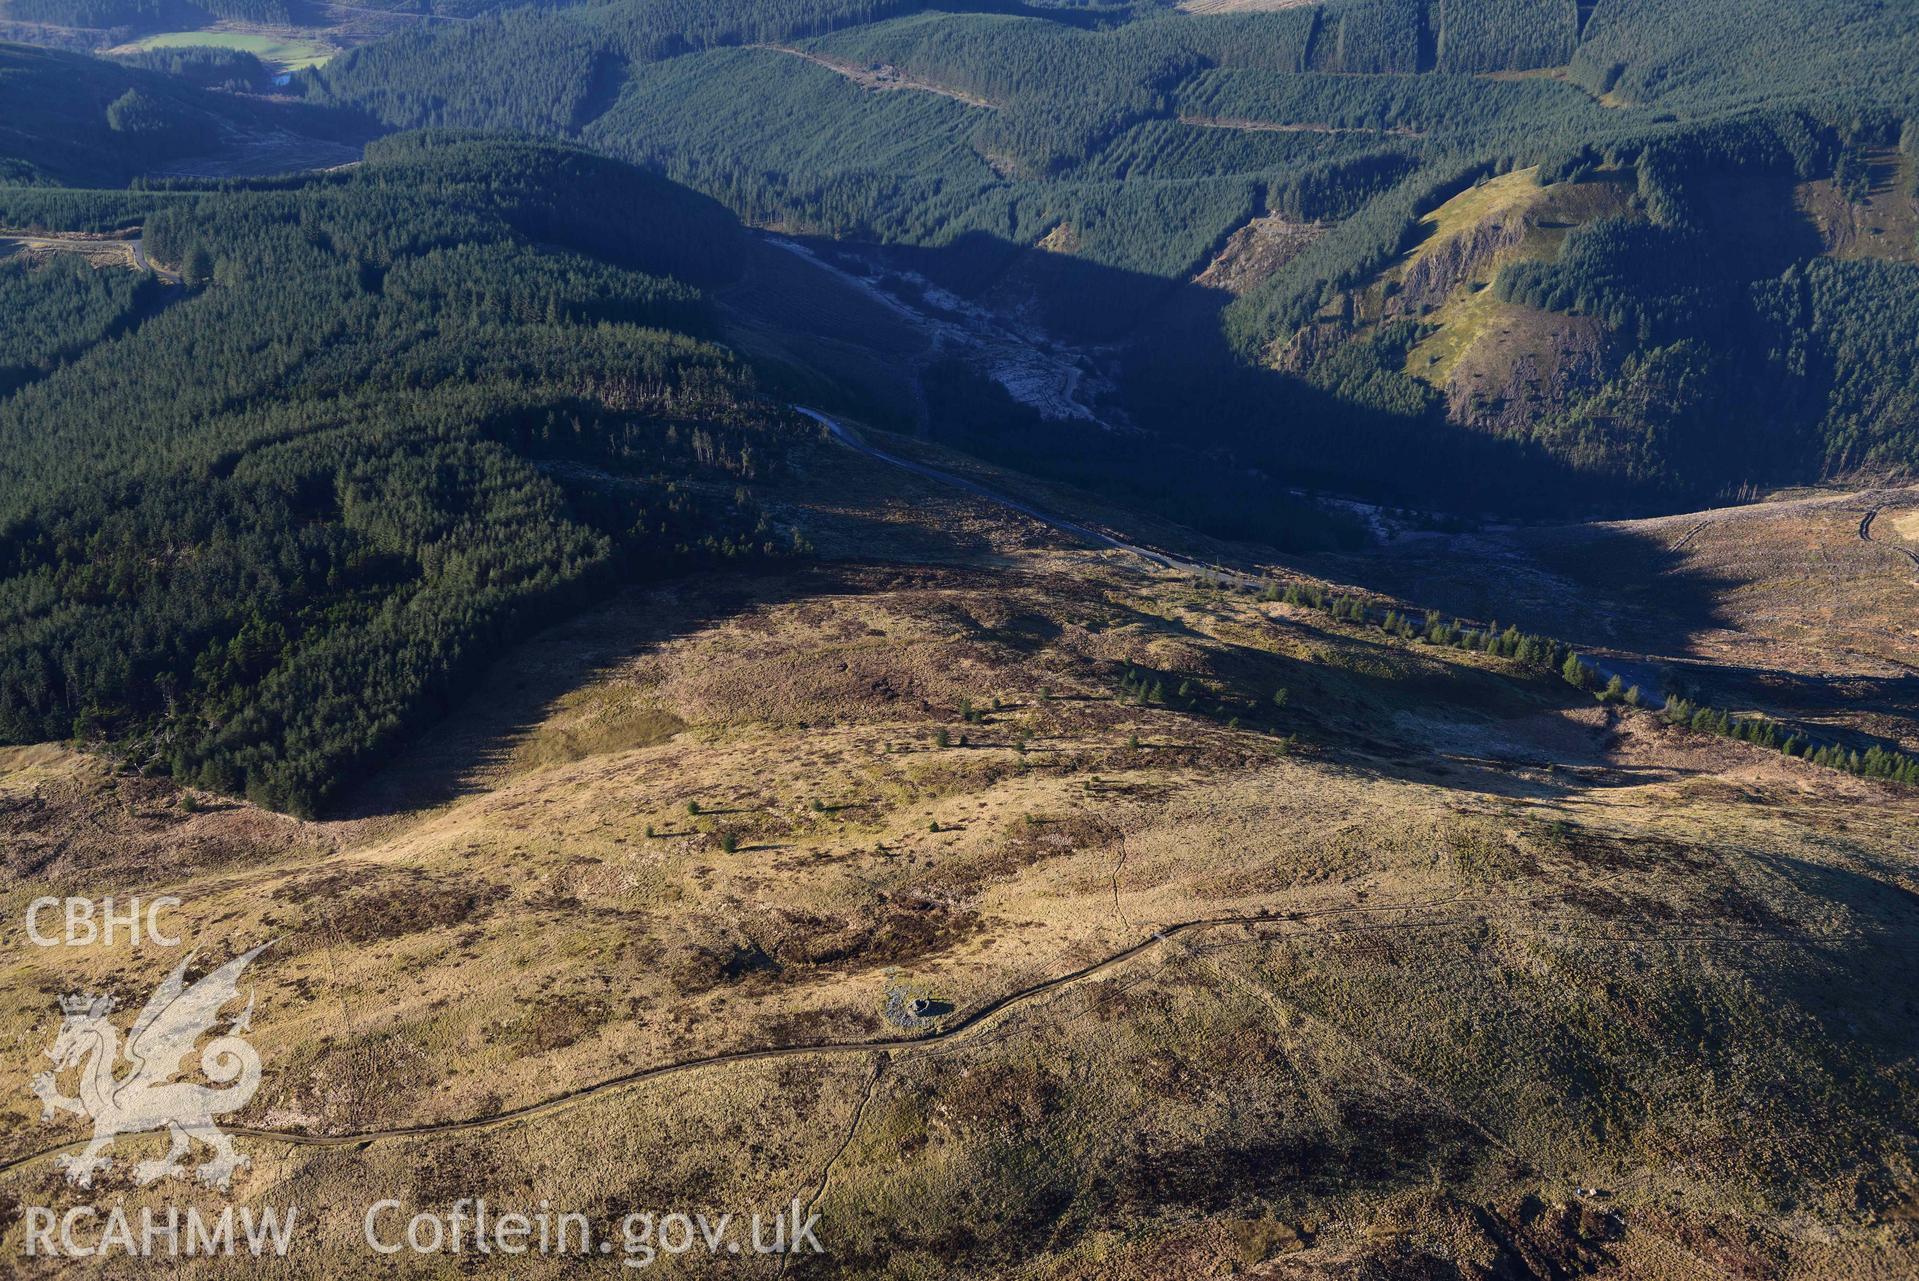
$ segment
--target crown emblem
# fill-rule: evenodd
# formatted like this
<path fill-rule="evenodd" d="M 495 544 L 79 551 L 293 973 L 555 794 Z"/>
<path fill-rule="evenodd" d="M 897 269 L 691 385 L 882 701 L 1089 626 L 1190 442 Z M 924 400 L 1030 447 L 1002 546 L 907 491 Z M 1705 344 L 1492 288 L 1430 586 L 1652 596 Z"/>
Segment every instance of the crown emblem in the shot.
<path fill-rule="evenodd" d="M 104 1017 L 114 1008 L 115 1000 L 110 996 L 96 996 L 88 994 L 76 994 L 60 998 L 60 1006 L 64 1014 L 92 1017 Z"/>

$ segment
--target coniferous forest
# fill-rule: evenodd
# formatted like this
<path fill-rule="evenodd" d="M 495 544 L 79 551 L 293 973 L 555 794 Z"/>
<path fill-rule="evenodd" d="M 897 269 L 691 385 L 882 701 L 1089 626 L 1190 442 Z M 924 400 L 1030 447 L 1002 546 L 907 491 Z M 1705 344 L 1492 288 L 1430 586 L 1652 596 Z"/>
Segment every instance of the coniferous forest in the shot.
<path fill-rule="evenodd" d="M 1668 0 L 1592 8 L 1553 1 L 1473 5 L 1401 0 L 1333 0 L 1306 9 L 1193 16 L 1159 6 L 877 5 L 709 6 L 692 22 L 669 5 L 623 4 L 524 10 L 453 32 L 422 32 L 340 58 L 307 79 L 310 99 L 399 126 L 452 125 L 521 129 L 573 138 L 713 194 L 750 222 L 920 252 L 913 265 L 966 296 L 989 296 L 1032 246 L 1069 236 L 1077 272 L 1035 301 L 1056 333 L 1125 347 L 1114 408 L 1183 445 L 1197 432 L 1253 469 L 1465 510 L 1583 505 L 1649 511 L 1851 468 L 1910 468 L 1908 419 L 1859 411 L 1859 338 L 1823 327 L 1828 316 L 1884 313 L 1919 254 L 1909 243 L 1894 261 L 1840 265 L 1803 231 L 1805 187 L 1837 182 L 1868 221 L 1891 205 L 1909 241 L 1915 80 L 1894 51 L 1919 48 L 1919 24 L 1900 11 Z M 1633 185 L 1630 204 L 1565 236 L 1554 252 L 1492 262 L 1497 297 L 1519 311 L 1599 320 L 1598 354 L 1520 414 L 1513 389 L 1451 387 L 1411 366 L 1443 316 L 1376 314 L 1395 264 L 1430 234 L 1425 215 L 1491 176 L 1536 167 L 1542 184 L 1604 177 Z M 1270 214 L 1313 225 L 1311 242 L 1233 296 L 1195 302 L 1188 285 L 1250 220 Z M 1809 274 L 1858 297 L 1848 306 L 1782 311 Z M 1750 202 L 1694 199 L 1695 189 L 1723 190 L 1729 173 L 1752 188 Z M 875 68 L 919 91 L 864 91 L 851 77 Z M 1767 22 L 1817 53 L 1803 61 L 1780 57 Z M 1902 190 L 1869 201 L 1864 177 L 1876 163 Z M 1879 404 L 1903 405 L 1903 361 Z M 1202 425 L 1176 419 L 1171 406 L 1208 405 Z"/>
<path fill-rule="evenodd" d="M 1919 0 L 0 0 L 0 902 L 12 924 L 0 1038 L 0 1277 L 552 1279 L 639 1273 L 862 1281 L 1535 1281 L 1919 1277 Z"/>
<path fill-rule="evenodd" d="M 1270 12 L 1187 13 L 1165 4 L 609 1 L 532 7 L 475 6 L 353 49 L 277 88 L 252 54 L 160 49 L 101 58 L 0 44 L 0 229 L 133 234 L 180 282 L 21 259 L 0 270 L 0 736 L 108 738 L 178 775 L 303 811 L 323 804 L 386 746 L 431 721 L 529 621 L 625 582 L 713 559 L 792 553 L 752 495 L 799 429 L 753 358 L 722 347 L 714 305 L 764 231 L 847 249 L 924 304 L 928 288 L 1032 322 L 1097 372 L 1090 417 L 1067 424 L 1015 399 L 983 369 L 944 355 L 911 372 L 914 389 L 806 383 L 893 425 L 1234 536 L 1305 548 L 1350 541 L 1345 522 L 1305 514 L 1287 492 L 1300 485 L 1453 512 L 1519 516 L 1676 511 L 1786 483 L 1910 475 L 1919 462 L 1919 21 L 1898 7 L 1710 0 L 1337 1 Z M 296 177 L 213 180 L 161 176 L 247 136 L 369 142 L 363 166 Z M 1508 329 L 1555 331 L 1569 347 L 1445 360 L 1489 305 Z M 92 12 L 6 0 L 11 19 L 149 28 L 178 15 Z M 1271 225 L 1286 246 L 1261 258 L 1246 238 Z M 612 490 L 580 480 L 598 468 L 635 481 Z"/>
<path fill-rule="evenodd" d="M 415 135 L 378 144 L 351 174 L 98 202 L 100 220 L 142 219 L 151 255 L 182 266 L 184 285 L 63 268 L 0 270 L 9 323 L 0 362 L 0 660 L 0 735 L 15 742 L 68 737 L 108 741 L 177 777 L 299 813 L 313 812 L 379 755 L 443 713 L 506 643 L 615 586 L 722 561 L 790 556 L 800 549 L 757 509 L 752 489 L 808 429 L 755 394 L 752 373 L 707 340 L 700 287 L 724 281 L 737 224 L 710 201 L 614 162 L 551 146 Z M 0 194 L 0 226 L 71 219 L 76 197 L 24 187 Z"/>

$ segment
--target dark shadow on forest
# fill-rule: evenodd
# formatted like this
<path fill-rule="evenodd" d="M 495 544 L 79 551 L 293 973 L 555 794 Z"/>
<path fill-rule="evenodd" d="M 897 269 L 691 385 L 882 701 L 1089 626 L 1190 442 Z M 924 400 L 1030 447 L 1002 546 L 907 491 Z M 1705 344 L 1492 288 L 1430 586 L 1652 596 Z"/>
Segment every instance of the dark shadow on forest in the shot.
<path fill-rule="evenodd" d="M 1615 650 L 1654 656 L 1649 662 L 1676 661 L 1688 653 L 1694 634 L 1739 625 L 1722 603 L 1739 581 L 1709 572 L 1674 548 L 1671 530 L 1567 525 L 1533 529 L 1497 529 L 1458 535 L 1413 532 L 1358 554 L 1313 558 L 1304 567 L 1336 581 L 1351 582 L 1482 627 L 1493 622 L 1556 638 L 1583 649 Z"/>
<path fill-rule="evenodd" d="M 490 666 L 478 685 L 445 716 L 400 750 L 388 766 L 351 790 L 329 819 L 359 819 L 396 816 L 444 805 L 482 792 L 508 770 L 515 748 L 552 714 L 565 695 L 608 676 L 653 648 L 757 608 L 824 596 L 861 595 L 888 588 L 886 583 L 864 581 L 844 564 L 805 562 L 737 567 L 630 585 L 509 649 Z M 874 528 L 875 546 L 884 531 Z"/>
<path fill-rule="evenodd" d="M 990 358 L 962 358 L 920 369 L 924 404 L 904 403 L 897 377 L 860 379 L 843 355 L 835 359 L 841 410 L 881 414 L 884 426 L 919 427 L 938 441 L 1006 466 L 1074 484 L 1224 537 L 1272 542 L 1285 549 L 1326 544 L 1298 528 L 1302 517 L 1275 522 L 1270 513 L 1294 502 L 1288 490 L 1303 489 L 1431 510 L 1543 518 L 1573 511 L 1640 515 L 1674 508 L 1674 499 L 1573 469 L 1530 444 L 1454 426 L 1436 404 L 1420 413 L 1391 412 L 1359 402 L 1346 386 L 1325 387 L 1250 363 L 1229 345 L 1220 316 L 1233 297 L 1225 291 L 1049 252 L 984 232 L 971 232 L 941 247 L 873 246 L 797 237 L 817 256 L 885 277 L 895 299 L 943 324 L 965 324 L 965 318 L 909 284 L 915 276 L 1012 324 L 1036 327 L 1034 347 L 1110 379 L 1118 389 L 1093 406 L 1113 429 L 1047 417 L 1014 399 L 994 377 Z M 898 328 L 912 323 L 896 317 L 877 332 L 868 349 L 892 376 L 899 369 Z M 832 344 L 843 352 L 848 335 L 836 331 Z M 1331 528 L 1339 516 L 1318 517 Z"/>
<path fill-rule="evenodd" d="M 1737 625 L 1718 604 L 1731 584 L 1698 571 L 1655 533 L 1568 525 L 1489 540 L 1428 537 L 1413 550 L 1371 547 L 1351 516 L 1296 499 L 1289 490 L 1352 495 L 1391 506 L 1564 521 L 1568 512 L 1641 512 L 1672 505 L 1579 472 L 1526 445 L 1454 426 L 1438 415 L 1402 416 L 1371 410 L 1295 377 L 1251 366 L 1228 346 L 1219 321 L 1232 296 L 1219 290 L 1108 267 L 977 232 L 940 248 L 863 246 L 803 239 L 812 254 L 881 281 L 892 299 L 947 324 L 964 321 L 914 280 L 1006 316 L 1026 308 L 1063 351 L 1113 375 L 1119 391 L 1098 408 L 1137 433 L 1040 418 L 979 369 L 956 369 L 884 305 L 790 253 L 778 252 L 781 297 L 799 294 L 800 272 L 820 281 L 817 321 L 789 301 L 777 307 L 780 324 L 811 323 L 833 375 L 808 385 L 809 395 L 881 425 L 910 431 L 1027 474 L 1078 486 L 1126 508 L 1155 513 L 1202 533 L 1271 547 L 1283 553 L 1333 553 L 1311 568 L 1480 625 L 1496 620 L 1578 645 L 1678 656 L 1698 631 Z M 729 294 L 729 305 L 751 315 L 752 279 Z M 1530 562 L 1515 576 L 1508 555 Z"/>

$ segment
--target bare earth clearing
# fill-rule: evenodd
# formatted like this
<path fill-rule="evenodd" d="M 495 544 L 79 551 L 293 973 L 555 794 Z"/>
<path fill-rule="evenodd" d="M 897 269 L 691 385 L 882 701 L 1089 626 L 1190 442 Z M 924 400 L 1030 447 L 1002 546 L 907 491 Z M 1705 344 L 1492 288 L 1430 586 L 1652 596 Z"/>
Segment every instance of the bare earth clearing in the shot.
<path fill-rule="evenodd" d="M 138 267 L 133 239 L 78 233 L 34 233 L 0 229 L 0 260 L 20 255 L 37 261 L 56 254 L 76 255 L 95 268 L 117 267 L 132 270 Z"/>
<path fill-rule="evenodd" d="M 1196 14 L 1242 13 L 1247 12 L 1273 12 L 1312 5 L 1317 0 L 1182 0 L 1177 7 L 1185 12 Z"/>
<path fill-rule="evenodd" d="M 940 85 L 909 75 L 898 68 L 887 64 L 861 65 L 847 62 L 793 47 L 780 45 L 758 45 L 750 47 L 767 49 L 802 59 L 847 78 L 864 89 L 879 92 L 906 90 L 935 94 L 984 110 L 999 110 L 999 104 L 959 89 Z"/>

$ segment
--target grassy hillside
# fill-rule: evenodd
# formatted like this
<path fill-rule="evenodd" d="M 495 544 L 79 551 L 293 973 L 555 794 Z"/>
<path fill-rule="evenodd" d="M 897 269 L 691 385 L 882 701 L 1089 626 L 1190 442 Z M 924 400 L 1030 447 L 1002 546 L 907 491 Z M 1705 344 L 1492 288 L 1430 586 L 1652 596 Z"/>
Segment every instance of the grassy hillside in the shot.
<path fill-rule="evenodd" d="M 625 1214 L 688 1202 L 742 1210 L 802 1199 L 822 1214 L 816 1275 L 1123 1278 L 1609 1275 L 1641 1281 L 1731 1276 L 1900 1275 L 1914 1260 L 1908 1205 L 1914 1145 L 1913 794 L 1683 730 L 1490 656 L 1430 645 L 1082 549 L 977 500 L 826 445 L 801 445 L 775 487 L 828 561 L 804 572 L 728 573 L 629 593 L 509 651 L 474 701 L 373 785 L 352 824 L 299 824 L 46 748 L 0 755 L 0 827 L 15 853 L 0 898 L 13 911 L 44 884 L 176 891 L 180 926 L 235 952 L 265 938 L 253 1035 L 267 1065 L 235 1194 L 247 1204 L 401 1198 L 408 1214 L 480 1195 L 576 1208 L 616 1241 Z M 102 987 L 125 962 L 103 949 L 22 949 L 0 1002 L 0 1024 L 32 1035 L 56 975 Z M 324 1275 L 364 1270 L 358 1213 L 316 1223 L 288 1266 Z M 7 1160 L 80 1133 L 34 1126 L 24 1067 L 8 1064 Z M 74 1202 L 41 1157 L 6 1171 L 6 1193 Z M 466 1258 L 478 1276 L 573 1276 L 578 1260 Z"/>
<path fill-rule="evenodd" d="M 312 108 L 391 127 L 354 167 L 224 182 L 134 180 L 277 109 L 227 89 L 236 60 L 122 66 L 0 49 L 1 227 L 0 406 L 0 920 L 45 897 L 177 899 L 168 919 L 206 965 L 259 947 L 244 1029 L 264 1066 L 230 1128 L 248 1159 L 226 1191 L 136 1180 L 165 1137 L 127 1133 L 92 1188 L 60 1177 L 85 1121 L 33 1103 L 79 1065 L 37 1057 L 72 991 L 113 994 L 122 1026 L 160 977 L 154 950 L 17 946 L 1 960 L 0 1253 L 24 1249 L 26 1207 L 301 1206 L 288 1260 L 168 1259 L 169 1275 L 576 1277 L 584 1271 L 908 1281 L 1456 1281 L 1919 1276 L 1919 628 L 1919 490 L 1861 486 L 1637 521 L 1572 517 L 1919 463 L 1919 310 L 1909 18 L 1891 5 L 1758 12 L 1821 49 L 1800 68 L 1722 0 L 1328 0 L 1319 6 L 618 0 L 435 23 L 305 75 Z M 366 1207 L 459 1214 L 478 1201 L 583 1215 L 605 1250 L 373 1256 Z M 634 1214 L 818 1212 L 823 1258 L 710 1260 L 637 1241 Z M 1311 496 L 1309 488 L 1384 495 L 1424 510 Z M 146 1274 L 101 1256 L 59 1274 Z"/>

